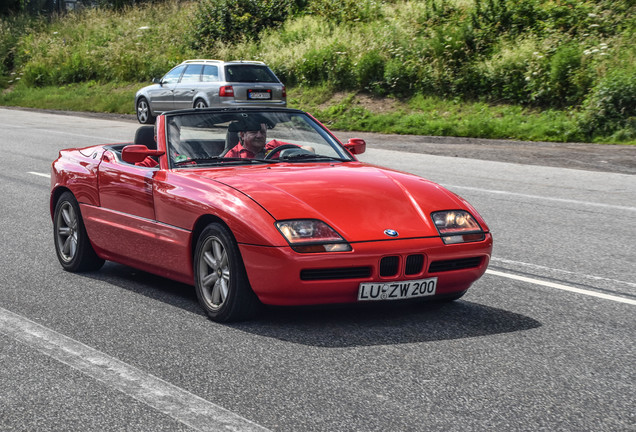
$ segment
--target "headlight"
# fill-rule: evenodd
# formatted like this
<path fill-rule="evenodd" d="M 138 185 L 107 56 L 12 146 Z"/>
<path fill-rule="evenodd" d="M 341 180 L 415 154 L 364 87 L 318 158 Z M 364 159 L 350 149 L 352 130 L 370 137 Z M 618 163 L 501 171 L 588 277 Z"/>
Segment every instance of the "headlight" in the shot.
<path fill-rule="evenodd" d="M 480 241 L 485 238 L 484 232 L 478 222 L 474 219 L 472 215 L 466 211 L 462 210 L 445 211 L 435 212 L 431 214 L 432 219 L 442 239 L 445 244 L 453 244 Z"/>
<path fill-rule="evenodd" d="M 325 223 L 321 221 L 312 219 L 293 220 L 279 221 L 275 224 L 277 228 L 295 251 L 304 253 L 323 252 L 331 252 L 352 251 L 351 246 L 334 230 Z"/>

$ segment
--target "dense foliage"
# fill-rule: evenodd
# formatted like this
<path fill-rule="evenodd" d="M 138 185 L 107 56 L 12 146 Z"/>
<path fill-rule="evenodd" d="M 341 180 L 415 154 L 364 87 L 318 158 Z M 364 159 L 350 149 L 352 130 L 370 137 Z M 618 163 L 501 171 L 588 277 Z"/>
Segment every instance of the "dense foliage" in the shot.
<path fill-rule="evenodd" d="M 362 91 L 378 97 L 410 98 L 417 95 L 551 109 L 578 111 L 578 126 L 569 132 L 567 139 L 591 139 L 602 136 L 620 140 L 636 140 L 636 5 L 634 0 L 349 0 L 335 2 L 328 0 L 205 0 L 156 3 L 116 9 L 85 9 L 46 21 L 41 18 L 24 19 L 14 15 L 0 20 L 0 84 L 15 84 L 14 72 L 26 86 L 39 86 L 91 81 L 144 81 L 159 75 L 184 58 L 258 59 L 267 62 L 290 87 L 324 87 L 336 91 Z"/>

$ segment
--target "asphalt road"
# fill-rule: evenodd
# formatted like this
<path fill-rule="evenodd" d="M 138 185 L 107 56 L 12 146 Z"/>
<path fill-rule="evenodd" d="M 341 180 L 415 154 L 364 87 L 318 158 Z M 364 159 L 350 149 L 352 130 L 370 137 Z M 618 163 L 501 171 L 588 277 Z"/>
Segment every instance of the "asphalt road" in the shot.
<path fill-rule="evenodd" d="M 271 309 L 255 321 L 229 325 L 211 323 L 199 309 L 193 288 L 109 262 L 101 271 L 79 275 L 63 272 L 55 256 L 48 205 L 50 163 L 61 148 L 131 140 L 137 125 L 128 119 L 111 119 L 0 109 L 0 174 L 2 251 L 0 260 L 0 431 L 171 431 L 204 430 L 359 431 L 631 431 L 636 430 L 636 322 L 636 176 L 595 162 L 585 170 L 564 168 L 565 163 L 501 161 L 502 157 L 466 158 L 464 153 L 441 155 L 426 153 L 424 146 L 437 147 L 421 137 L 422 145 L 396 150 L 387 137 L 368 137 L 369 149 L 360 159 L 422 175 L 450 188 L 476 206 L 494 232 L 495 248 L 490 269 L 460 301 L 450 304 L 302 309 Z M 607 160 L 620 159 L 627 170 L 636 164 L 635 152 L 607 146 Z"/>

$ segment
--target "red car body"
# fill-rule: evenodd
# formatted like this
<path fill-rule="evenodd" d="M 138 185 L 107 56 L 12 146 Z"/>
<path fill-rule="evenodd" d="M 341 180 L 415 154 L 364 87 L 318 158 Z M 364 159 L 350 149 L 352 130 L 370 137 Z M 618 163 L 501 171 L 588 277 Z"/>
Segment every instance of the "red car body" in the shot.
<path fill-rule="evenodd" d="M 458 297 L 486 271 L 492 249 L 492 238 L 486 223 L 472 206 L 453 193 L 434 183 L 414 175 L 350 160 L 335 163 L 318 161 L 226 166 L 176 167 L 170 163 L 165 114 L 158 117 L 157 151 L 160 166 L 149 169 L 124 162 L 113 146 L 104 145 L 63 150 L 52 165 L 50 207 L 54 221 L 56 205 L 63 192 L 70 192 L 76 199 L 90 244 L 99 258 L 113 261 L 188 284 L 195 284 L 195 251 L 198 237 L 209 223 L 219 223 L 226 227 L 235 239 L 251 289 L 262 303 L 273 305 L 302 305 L 358 302 L 362 283 L 389 283 L 436 278 L 435 297 Z M 348 251 L 307 253 L 297 252 L 276 227 L 275 222 L 298 219 L 323 221 L 351 245 Z M 435 211 L 460 210 L 470 213 L 482 229 L 476 240 L 446 245 L 431 216 Z M 338 144 L 354 153 L 363 151 L 360 140 L 353 140 L 347 145 Z"/>

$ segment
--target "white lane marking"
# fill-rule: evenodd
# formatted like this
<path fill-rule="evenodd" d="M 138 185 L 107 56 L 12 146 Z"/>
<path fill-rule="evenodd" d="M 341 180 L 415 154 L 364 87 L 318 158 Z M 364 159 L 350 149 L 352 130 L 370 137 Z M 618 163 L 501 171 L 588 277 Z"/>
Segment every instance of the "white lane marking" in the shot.
<path fill-rule="evenodd" d="M 41 173 L 35 172 L 28 172 L 28 174 L 30 174 L 43 177 L 50 178 L 50 174 Z"/>
<path fill-rule="evenodd" d="M 549 197 L 518 193 L 514 192 L 487 189 L 474 187 L 462 186 L 446 184 L 441 184 L 448 189 L 461 189 L 500 195 L 507 195 L 530 199 L 534 199 L 544 201 L 548 201 L 571 204 L 591 206 L 628 211 L 636 211 L 636 207 L 624 206 L 577 200 L 560 198 Z"/>
<path fill-rule="evenodd" d="M 546 281 L 513 274 L 506 273 L 493 270 L 487 270 L 485 273 L 497 276 L 543 286 L 581 294 L 627 304 L 636 305 L 636 300 L 629 299 L 597 292 L 593 291 L 585 290 L 569 286 Z"/>
<path fill-rule="evenodd" d="M 0 307 L 0 332 L 69 366 L 145 404 L 198 431 L 269 431 L 263 427 L 189 392 L 75 340 Z"/>
<path fill-rule="evenodd" d="M 522 262 L 500 258 L 495 257 L 491 257 L 491 263 L 504 263 L 517 265 L 526 267 L 531 268 L 572 275 L 581 278 L 608 282 L 636 287 L 636 283 L 629 282 L 620 280 L 585 274 L 559 269 L 552 268 L 540 265 Z"/>

